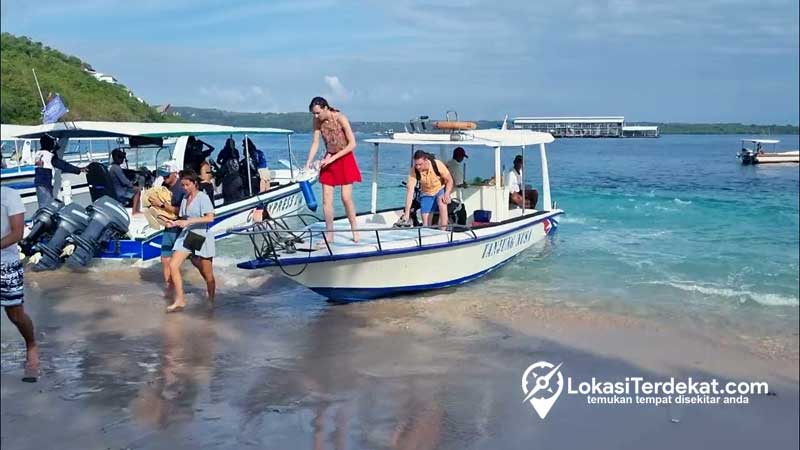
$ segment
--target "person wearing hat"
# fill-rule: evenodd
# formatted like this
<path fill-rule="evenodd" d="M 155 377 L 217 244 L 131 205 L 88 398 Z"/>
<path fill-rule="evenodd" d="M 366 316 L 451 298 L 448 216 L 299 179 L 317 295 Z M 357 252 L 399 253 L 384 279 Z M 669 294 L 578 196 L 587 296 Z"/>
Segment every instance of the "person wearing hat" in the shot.
<path fill-rule="evenodd" d="M 45 206 L 53 200 L 53 173 L 54 169 L 73 174 L 79 174 L 86 171 L 86 168 L 80 168 L 65 161 L 59 157 L 57 151 L 59 146 L 51 135 L 45 135 L 40 138 L 40 149 L 35 153 L 34 158 L 35 169 L 34 174 L 34 184 L 36 191 L 37 201 L 40 208 Z"/>
<path fill-rule="evenodd" d="M 151 204 L 177 217 L 182 200 L 186 197 L 186 192 L 180 182 L 180 178 L 179 173 L 181 169 L 179 162 L 174 161 L 167 161 L 162 167 L 162 174 L 164 177 L 163 186 L 169 189 L 171 193 L 171 199 L 168 203 L 163 201 L 159 204 Z M 163 232 L 160 251 L 160 256 L 164 281 L 167 288 L 171 288 L 171 277 L 170 264 L 173 252 L 174 244 L 182 230 L 180 227 L 172 227 L 166 226 Z"/>
<path fill-rule="evenodd" d="M 508 173 L 506 177 L 505 183 L 508 187 L 510 192 L 509 199 L 510 206 L 517 206 L 531 209 L 536 207 L 538 200 L 538 191 L 526 185 L 523 198 L 522 180 L 523 176 L 523 159 L 522 155 L 516 155 L 513 162 L 514 167 Z"/>
<path fill-rule="evenodd" d="M 463 164 L 464 158 L 469 158 L 464 149 L 465 148 L 459 146 L 454 149 L 452 157 L 446 164 L 447 167 L 452 177 L 456 187 L 467 187 L 467 183 L 465 182 L 464 175 Z"/>

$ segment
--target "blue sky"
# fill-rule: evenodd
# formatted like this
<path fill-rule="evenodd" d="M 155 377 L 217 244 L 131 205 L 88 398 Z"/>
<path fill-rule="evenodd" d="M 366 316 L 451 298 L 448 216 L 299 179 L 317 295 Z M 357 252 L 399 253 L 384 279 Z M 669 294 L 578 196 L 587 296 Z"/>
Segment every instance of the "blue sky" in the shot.
<path fill-rule="evenodd" d="M 303 1 L 111 0 L 2 0 L 2 31 L 29 37 L 86 60 L 98 70 L 112 74 L 151 104 L 165 103 L 243 111 L 305 111 L 312 96 L 323 95 L 355 120 L 405 120 L 420 113 L 443 117 L 445 110 L 456 109 L 463 118 L 498 118 L 525 115 L 625 115 L 628 120 L 781 123 L 798 123 L 798 0 L 676 0 L 672 1 L 482 0 Z"/>

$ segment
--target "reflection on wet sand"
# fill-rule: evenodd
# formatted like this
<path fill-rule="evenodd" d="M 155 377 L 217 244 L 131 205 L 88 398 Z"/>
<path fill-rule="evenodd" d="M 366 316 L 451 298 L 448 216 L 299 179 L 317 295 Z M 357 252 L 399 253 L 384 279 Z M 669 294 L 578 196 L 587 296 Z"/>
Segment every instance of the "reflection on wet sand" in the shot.
<path fill-rule="evenodd" d="M 532 443 L 543 448 L 619 448 L 625 446 L 675 448 L 689 442 L 709 442 L 707 448 L 752 448 L 769 436 L 777 436 L 770 448 L 796 448 L 797 435 L 785 436 L 797 423 L 797 359 L 763 361 L 756 355 L 676 332 L 666 325 L 650 326 L 628 317 L 537 303 L 533 296 L 491 297 L 476 289 L 361 304 L 332 305 L 281 278 L 266 276 L 256 283 L 229 286 L 223 301 L 211 312 L 192 306 L 182 315 L 164 315 L 159 282 L 131 283 L 116 276 L 88 274 L 96 279 L 64 292 L 62 279 L 44 276 L 26 293 L 42 332 L 44 373 L 36 394 L 26 390 L 6 364 L 15 357 L 6 346 L 19 341 L 3 330 L 2 448 L 29 449 L 49 448 L 57 441 L 60 448 L 283 448 L 330 449 L 530 448 Z M 679 427 L 670 421 L 666 409 L 653 407 L 605 408 L 589 406 L 576 396 L 563 396 L 544 422 L 521 399 L 520 376 L 527 365 L 536 360 L 565 361 L 565 371 L 578 379 L 617 378 L 633 374 L 652 379 L 689 374 L 704 378 L 726 376 L 773 381 L 780 396 L 761 397 L 746 408 L 685 408 Z M 630 430 L 644 430 L 655 438 L 645 441 Z M 132 286 L 122 292 L 115 283 Z"/>
<path fill-rule="evenodd" d="M 160 365 L 155 373 L 138 393 L 132 404 L 132 409 L 136 418 L 149 425 L 165 428 L 174 423 L 191 421 L 194 416 L 194 405 L 200 392 L 208 384 L 213 368 L 215 333 L 213 320 L 185 315 L 168 316 L 162 321 L 160 329 Z"/>

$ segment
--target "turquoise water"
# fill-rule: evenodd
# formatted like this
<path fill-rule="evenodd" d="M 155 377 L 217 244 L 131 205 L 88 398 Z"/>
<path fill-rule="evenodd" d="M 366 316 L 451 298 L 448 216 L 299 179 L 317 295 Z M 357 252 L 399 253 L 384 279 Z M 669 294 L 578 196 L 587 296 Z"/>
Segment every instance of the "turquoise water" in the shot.
<path fill-rule="evenodd" d="M 561 139 L 548 146 L 552 197 L 565 212 L 558 233 L 541 247 L 524 253 L 503 269 L 479 281 L 453 291 L 453 295 L 465 294 L 488 295 L 498 291 L 523 297 L 534 293 L 541 301 L 569 303 L 670 318 L 690 316 L 706 318 L 715 325 L 756 321 L 777 331 L 789 324 L 795 329 L 799 299 L 799 249 L 798 165 L 742 167 L 735 156 L 742 136 L 664 136 L 658 139 Z M 400 147 L 381 152 L 379 208 L 401 204 L 405 190 L 400 185 L 408 166 L 409 149 Z M 359 211 L 369 209 L 372 144 L 361 143 L 356 151 L 366 182 L 356 187 L 355 196 Z M 492 176 L 492 151 L 470 150 L 466 170 L 467 178 Z M 526 156 L 528 181 L 536 186 L 541 179 L 537 149 L 528 149 Z M 283 141 L 268 138 L 256 143 L 267 150 L 270 161 L 285 156 Z M 307 134 L 293 137 L 293 148 L 303 163 L 310 139 Z M 798 136 L 775 136 L 782 141 L 778 149 L 798 149 Z M 516 151 L 508 148 L 502 157 L 509 168 Z M 242 248 L 231 244 L 227 246 L 239 258 Z M 337 199 L 337 214 L 342 208 Z"/>

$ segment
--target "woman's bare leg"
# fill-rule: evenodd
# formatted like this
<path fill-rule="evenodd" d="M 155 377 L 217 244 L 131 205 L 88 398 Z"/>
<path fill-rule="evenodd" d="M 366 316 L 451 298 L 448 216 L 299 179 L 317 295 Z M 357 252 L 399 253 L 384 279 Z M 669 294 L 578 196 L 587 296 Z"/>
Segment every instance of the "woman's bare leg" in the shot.
<path fill-rule="evenodd" d="M 184 307 L 186 304 L 183 283 L 180 268 L 183 262 L 189 257 L 189 253 L 181 251 L 175 251 L 172 256 L 170 263 L 170 274 L 175 291 L 175 298 L 173 303 L 169 308 Z"/>
<path fill-rule="evenodd" d="M 328 243 L 332 243 L 334 238 L 334 234 L 331 230 L 333 229 L 333 202 L 334 188 L 333 186 L 322 184 L 323 194 L 323 210 L 326 226 L 326 236 Z"/>
<path fill-rule="evenodd" d="M 352 184 L 351 184 L 341 186 L 341 198 L 351 227 L 353 239 L 354 242 L 359 242 L 359 232 L 357 230 L 356 212 L 352 197 Z"/>
<path fill-rule="evenodd" d="M 215 298 L 215 279 L 213 271 L 213 259 L 207 259 L 196 257 L 192 257 L 192 264 L 197 268 L 207 285 L 208 302 L 214 303 Z"/>

